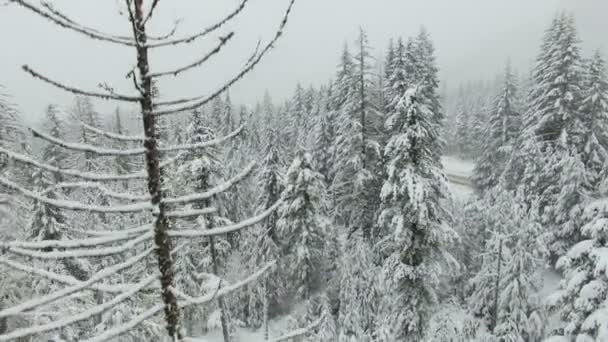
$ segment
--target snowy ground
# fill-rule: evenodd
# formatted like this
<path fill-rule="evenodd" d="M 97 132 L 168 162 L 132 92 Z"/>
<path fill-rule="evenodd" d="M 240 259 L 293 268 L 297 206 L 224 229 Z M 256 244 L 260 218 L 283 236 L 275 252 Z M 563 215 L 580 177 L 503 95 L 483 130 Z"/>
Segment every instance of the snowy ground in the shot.
<path fill-rule="evenodd" d="M 248 342 L 260 342 L 265 341 L 263 330 L 253 331 L 251 329 L 241 328 L 237 330 L 237 341 Z M 284 335 L 287 331 L 287 320 L 283 318 L 276 320 L 269 321 L 269 339 L 271 340 Z M 219 328 L 202 337 L 198 337 L 190 339 L 189 342 L 223 342 L 222 332 Z"/>
<path fill-rule="evenodd" d="M 442 156 L 442 162 L 444 166 L 444 170 L 449 181 L 449 187 L 454 197 L 460 200 L 466 200 L 473 192 L 470 186 L 470 182 L 468 180 L 474 167 L 474 162 L 462 160 L 451 156 Z"/>

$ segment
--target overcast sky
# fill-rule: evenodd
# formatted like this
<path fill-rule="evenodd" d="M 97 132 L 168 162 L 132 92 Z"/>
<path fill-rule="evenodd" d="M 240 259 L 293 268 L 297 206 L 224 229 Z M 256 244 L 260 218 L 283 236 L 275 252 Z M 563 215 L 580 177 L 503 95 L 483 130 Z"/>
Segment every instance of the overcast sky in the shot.
<path fill-rule="evenodd" d="M 608 53 L 608 1 L 604 0 L 298 0 L 285 35 L 271 53 L 255 71 L 230 91 L 235 102 L 253 103 L 268 89 L 275 98 L 282 99 L 290 95 L 297 83 L 318 85 L 333 76 L 343 44 L 354 40 L 359 26 L 367 30 L 376 56 L 383 51 L 391 37 L 415 35 L 423 24 L 431 34 L 435 43 L 442 80 L 452 87 L 462 81 L 492 78 L 509 56 L 521 71 L 527 70 L 536 55 L 542 34 L 557 10 L 568 9 L 575 13 L 585 54 L 598 47 Z M 90 40 L 74 33 L 58 28 L 14 4 L 0 8 L 0 83 L 6 87 L 26 116 L 31 119 L 39 116 L 45 106 L 50 103 L 70 105 L 72 97 L 30 78 L 19 69 L 22 64 L 28 64 L 55 79 L 95 91 L 98 83 L 105 82 L 124 92 L 132 91 L 124 77 L 135 64 L 134 53 L 127 48 Z M 259 38 L 269 40 L 289 0 L 251 0 L 245 12 L 236 21 L 205 41 L 181 48 L 166 48 L 152 53 L 154 70 L 163 70 L 179 66 L 195 59 L 215 43 L 218 36 L 234 30 L 236 35 L 228 49 L 211 63 L 176 80 L 166 79 L 160 83 L 161 92 L 167 97 L 178 95 L 198 95 L 212 89 L 235 72 L 247 60 Z M 185 34 L 206 26 L 238 4 L 239 0 L 161 0 L 153 26 L 158 33 L 170 28 L 174 19 L 182 19 L 179 33 Z M 111 33 L 128 33 L 128 23 L 119 13 L 123 0 L 55 0 L 56 7 L 82 22 Z M 115 104 L 99 102 L 98 107 L 102 112 L 111 109 Z"/>

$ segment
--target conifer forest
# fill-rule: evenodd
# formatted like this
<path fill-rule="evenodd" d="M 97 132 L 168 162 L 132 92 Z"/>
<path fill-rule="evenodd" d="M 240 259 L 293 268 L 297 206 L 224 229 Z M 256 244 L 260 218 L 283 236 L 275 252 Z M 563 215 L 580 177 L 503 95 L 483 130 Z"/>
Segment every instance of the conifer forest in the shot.
<path fill-rule="evenodd" d="M 487 54 L 482 63 L 443 37 L 465 40 L 459 32 L 468 22 L 447 19 L 450 4 L 483 3 L 478 0 L 437 1 L 433 15 L 412 14 L 428 2 L 375 0 L 95 0 L 0 0 L 0 69 L 0 341 L 41 342 L 262 342 L 608 342 L 608 50 L 606 10 L 598 26 L 574 8 L 557 6 L 558 0 L 532 1 L 545 16 L 515 27 L 532 43 L 501 40 L 499 22 L 506 19 L 510 2 L 482 2 L 498 8 L 476 30 L 495 36 L 493 44 L 510 44 L 511 53 L 471 40 L 473 49 Z M 356 25 L 340 25 L 364 6 L 384 12 L 375 19 Z M 401 13 L 417 23 L 382 31 L 376 29 Z M 320 32 L 326 11 L 336 31 Z M 599 13 L 604 0 L 582 1 Z M 321 53 L 325 64 L 311 62 Z M 434 25 L 442 14 L 446 25 Z"/>

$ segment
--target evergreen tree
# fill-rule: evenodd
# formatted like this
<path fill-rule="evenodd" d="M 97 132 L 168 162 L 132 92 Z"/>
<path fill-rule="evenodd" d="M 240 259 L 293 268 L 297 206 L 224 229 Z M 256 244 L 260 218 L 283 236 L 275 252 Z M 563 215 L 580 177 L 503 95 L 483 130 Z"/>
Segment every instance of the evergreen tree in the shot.
<path fill-rule="evenodd" d="M 606 165 L 608 157 L 608 78 L 606 71 L 605 60 L 598 50 L 587 64 L 586 76 L 583 84 L 582 95 L 583 98 L 581 111 L 585 117 L 586 129 L 585 145 L 583 151 L 583 159 L 587 173 L 588 184 L 591 191 L 598 188 L 602 180 L 606 178 Z"/>
<path fill-rule="evenodd" d="M 443 133 L 443 126 L 445 118 L 441 104 L 439 93 L 439 85 L 438 68 L 436 64 L 435 49 L 429 34 L 423 26 L 415 40 L 415 51 L 417 70 L 414 74 L 415 75 L 415 83 L 410 85 L 420 87 L 419 91 L 427 106 L 433 114 L 432 120 L 433 124 L 437 126 L 439 131 L 439 138 L 429 142 L 431 145 L 431 150 L 436 160 L 440 161 L 444 147 L 444 143 L 442 139 Z"/>
<path fill-rule="evenodd" d="M 493 109 L 491 112 L 488 124 L 483 133 L 486 137 L 484 146 L 480 157 L 477 161 L 472 179 L 476 189 L 481 195 L 498 185 L 506 164 L 509 160 L 513 150 L 513 145 L 518 138 L 520 128 L 519 119 L 520 114 L 517 105 L 517 87 L 515 77 L 511 69 L 510 63 L 508 63 L 505 70 L 503 88 L 500 94 L 496 98 Z"/>
<path fill-rule="evenodd" d="M 249 312 L 253 316 L 252 323 L 254 327 L 263 326 L 266 337 L 268 333 L 268 324 L 269 318 L 277 314 L 282 308 L 286 286 L 283 269 L 278 269 L 273 274 L 269 274 L 261 284 L 255 284 L 252 290 L 253 294 L 250 298 L 249 305 Z M 257 201 L 259 205 L 258 211 L 265 211 L 277 203 L 283 190 L 283 179 L 277 146 L 277 138 L 278 134 L 271 129 L 271 135 L 265 153 L 264 159 L 261 166 L 261 173 L 259 177 L 259 183 L 261 191 Z M 281 243 L 277 226 L 279 217 L 276 211 L 268 216 L 259 227 L 259 231 L 256 235 L 253 254 L 253 266 L 262 264 L 281 259 Z"/>
<path fill-rule="evenodd" d="M 559 314 L 562 319 L 563 327 L 561 334 L 570 340 L 583 341 L 602 341 L 608 338 L 608 323 L 606 319 L 606 303 L 608 299 L 608 247 L 608 209 L 604 201 L 599 201 L 590 205 L 585 212 L 585 218 L 587 222 L 582 229 L 583 239 L 577 243 L 563 256 L 557 261 L 557 267 L 564 275 L 559 291 L 552 296 L 551 305 Z"/>
<path fill-rule="evenodd" d="M 462 158 L 468 158 L 471 154 L 472 144 L 473 142 L 471 138 L 471 121 L 470 109 L 465 94 L 465 89 L 461 86 L 458 93 L 458 99 L 456 107 L 456 123 L 455 121 L 456 128 L 455 135 L 458 154 Z"/>
<path fill-rule="evenodd" d="M 376 198 L 379 185 L 377 168 L 380 164 L 380 156 L 379 145 L 376 140 L 378 129 L 373 123 L 378 112 L 375 104 L 371 103 L 373 84 L 372 79 L 369 48 L 366 33 L 362 29 L 357 43 L 359 51 L 352 60 L 348 58 L 349 54 L 345 51 L 338 75 L 336 87 L 338 98 L 346 96 L 340 105 L 336 125 L 336 139 L 335 146 L 336 152 L 334 168 L 335 176 L 332 186 L 332 191 L 336 199 L 336 210 L 344 224 L 350 231 L 363 230 L 366 237 L 370 238 L 376 209 L 378 205 Z M 343 70 L 351 70 L 350 75 L 343 74 Z M 346 88 L 347 92 L 343 93 Z"/>
<path fill-rule="evenodd" d="M 372 251 L 368 241 L 363 238 L 361 233 L 352 235 L 348 241 L 342 257 L 340 281 L 340 304 L 338 317 L 339 329 L 338 342 L 348 342 L 371 341 L 374 334 L 374 319 L 376 311 L 377 296 L 375 290 L 374 284 L 377 268 L 374 264 Z"/>
<path fill-rule="evenodd" d="M 331 82 L 325 93 L 320 102 L 320 110 L 315 122 L 313 151 L 316 168 L 324 177 L 326 184 L 331 184 L 333 177 L 333 167 L 335 152 L 334 142 L 335 140 L 335 113 L 331 105 L 332 92 L 333 90 Z"/>
<path fill-rule="evenodd" d="M 282 260 L 286 273 L 286 278 L 290 287 L 288 294 L 290 298 L 299 299 L 307 299 L 322 286 L 323 257 L 325 248 L 328 222 L 326 215 L 325 186 L 322 175 L 312 169 L 311 155 L 299 152 L 289 169 L 286 176 L 286 185 L 282 204 L 279 208 L 278 230 L 284 256 Z"/>
<path fill-rule="evenodd" d="M 175 172 L 175 178 L 180 183 L 172 184 L 171 188 L 182 193 L 202 193 L 223 182 L 223 166 L 220 159 L 220 152 L 218 146 L 214 146 L 203 149 L 189 150 L 180 154 L 178 158 L 183 162 Z M 201 274 L 212 274 L 211 279 L 221 279 L 223 275 L 228 256 L 232 247 L 225 236 L 214 236 L 192 245 L 189 253 L 185 253 L 190 259 L 182 263 L 186 269 L 179 273 L 191 278 L 183 278 L 182 282 L 198 284 Z M 193 223 L 203 229 L 210 229 L 231 223 L 225 217 L 226 207 L 225 200 L 218 196 L 197 201 L 191 205 L 191 209 L 200 209 L 214 207 L 219 209 L 218 213 L 199 218 Z M 196 111 L 192 113 L 191 123 L 188 128 L 188 143 L 195 144 L 215 139 L 215 135 L 212 129 L 207 126 L 204 120 L 204 112 Z M 225 341 L 231 341 L 234 336 L 230 311 L 224 299 L 220 297 L 218 303 L 222 332 Z M 208 284 L 200 284 L 196 286 L 186 286 L 203 291 L 213 291 Z M 201 316 L 201 312 L 186 312 L 186 320 L 198 320 L 194 317 Z"/>
<path fill-rule="evenodd" d="M 579 41 L 572 17 L 563 13 L 555 18 L 550 28 L 546 33 L 533 75 L 533 86 L 529 95 L 528 106 L 523 122 L 523 135 L 517 153 L 512 162 L 509 179 L 513 184 L 507 186 L 520 187 L 527 196 L 525 200 L 528 204 L 538 200 L 538 208 L 543 226 L 547 227 L 547 241 L 549 245 L 549 256 L 553 262 L 581 238 L 577 222 L 585 195 L 585 179 L 570 172 L 576 172 L 583 176 L 586 172 L 584 166 L 580 167 L 580 153 L 584 150 L 585 136 L 585 121 L 580 109 L 582 101 L 581 84 L 582 79 L 579 49 Z M 532 163 L 526 162 L 533 154 L 538 161 Z"/>
<path fill-rule="evenodd" d="M 415 89 L 408 89 L 396 102 L 395 111 L 389 115 L 386 123 L 390 136 L 385 150 L 386 166 L 386 176 L 381 194 L 382 204 L 378 222 L 379 226 L 383 227 L 386 234 L 377 247 L 385 257 L 382 267 L 381 291 L 386 294 L 380 308 L 381 330 L 388 331 L 380 340 L 401 341 L 418 341 L 423 338 L 431 308 L 437 299 L 435 290 L 438 273 L 438 263 L 444 255 L 444 244 L 449 240 L 450 235 L 442 224 L 445 213 L 440 201 L 444 196 L 446 189 L 441 164 L 435 159 L 429 143 L 438 138 L 438 128 L 433 122 L 433 114 L 427 106 L 422 94 Z"/>

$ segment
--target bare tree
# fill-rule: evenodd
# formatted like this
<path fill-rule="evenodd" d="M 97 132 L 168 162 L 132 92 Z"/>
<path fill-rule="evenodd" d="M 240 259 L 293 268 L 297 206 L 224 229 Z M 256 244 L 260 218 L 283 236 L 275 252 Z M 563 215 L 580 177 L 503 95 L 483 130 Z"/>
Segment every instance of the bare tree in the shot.
<path fill-rule="evenodd" d="M 225 137 L 199 143 L 173 146 L 159 146 L 159 117 L 195 110 L 215 99 L 255 68 L 283 34 L 295 0 L 287 0 L 287 8 L 273 37 L 265 45 L 260 43 L 242 68 L 216 90 L 208 94 L 157 102 L 154 86 L 160 79 L 181 74 L 200 66 L 218 54 L 234 36 L 234 31 L 220 36 L 218 44 L 210 51 L 185 66 L 166 71 L 151 72 L 149 57 L 153 50 L 194 43 L 215 33 L 243 11 L 249 0 L 242 0 L 236 8 L 215 24 L 185 37 L 175 37 L 175 27 L 162 37 L 151 36 L 146 30 L 161 0 L 125 0 L 124 4 L 132 32 L 129 36 L 111 35 L 79 23 L 45 1 L 38 3 L 32 0 L 9 0 L 9 1 L 59 26 L 98 41 L 134 49 L 137 57 L 137 68 L 128 73 L 135 89 L 134 94 L 121 94 L 104 84 L 101 91 L 90 91 L 55 80 L 26 65 L 22 69 L 43 82 L 76 95 L 139 105 L 143 124 L 143 136 L 128 136 L 83 124 L 83 128 L 110 139 L 144 146 L 125 149 L 116 149 L 64 141 L 37 130 L 30 130 L 35 137 L 73 152 L 98 156 L 145 159 L 145 171 L 117 174 L 67 169 L 40 162 L 28 156 L 0 147 L 0 154 L 22 166 L 61 175 L 61 182 L 53 185 L 51 189 L 88 189 L 102 195 L 106 200 L 101 203 L 85 204 L 72 198 L 57 198 L 0 176 L 0 185 L 28 199 L 65 211 L 77 211 L 114 216 L 137 215 L 148 218 L 149 223 L 119 230 L 99 230 L 81 231 L 74 237 L 60 239 L 52 235 L 40 241 L 13 241 L 0 243 L 0 265 L 32 276 L 49 280 L 63 287 L 14 306 L 0 309 L 0 321 L 80 295 L 93 294 L 92 298 L 106 298 L 76 313 L 57 311 L 49 322 L 1 333 L 0 342 L 56 331 L 85 322 L 99 322 L 103 314 L 115 311 L 125 302 L 136 302 L 137 298 L 159 296 L 163 302 L 132 310 L 128 320 L 115 324 L 104 331 L 79 338 L 88 341 L 105 341 L 132 331 L 163 311 L 166 333 L 173 342 L 186 340 L 181 327 L 180 308 L 208 303 L 254 281 L 273 266 L 273 261 L 241 281 L 220 286 L 213 292 L 195 297 L 176 287 L 174 257 L 183 245 L 194 239 L 211 239 L 215 236 L 239 231 L 262 221 L 278 207 L 278 203 L 256 216 L 228 226 L 207 228 L 194 225 L 182 229 L 172 228 L 168 222 L 212 214 L 216 208 L 205 207 L 194 210 L 183 209 L 188 203 L 204 201 L 228 189 L 248 175 L 254 166 L 248 167 L 224 183 L 199 193 L 170 198 L 163 192 L 163 169 L 179 160 L 172 153 L 205 148 L 221 144 L 238 135 L 242 127 Z M 98 270 L 84 278 L 39 266 L 46 261 L 77 261 L 83 259 L 107 261 Z M 152 254 L 156 255 L 157 271 L 151 273 L 145 266 Z M 306 328 L 275 340 L 279 341 L 306 333 Z M 128 192 L 124 189 L 143 189 L 143 182 L 148 191 Z M 175 248 L 173 243 L 179 240 L 184 242 Z M 125 188 L 125 182 L 135 183 Z"/>

